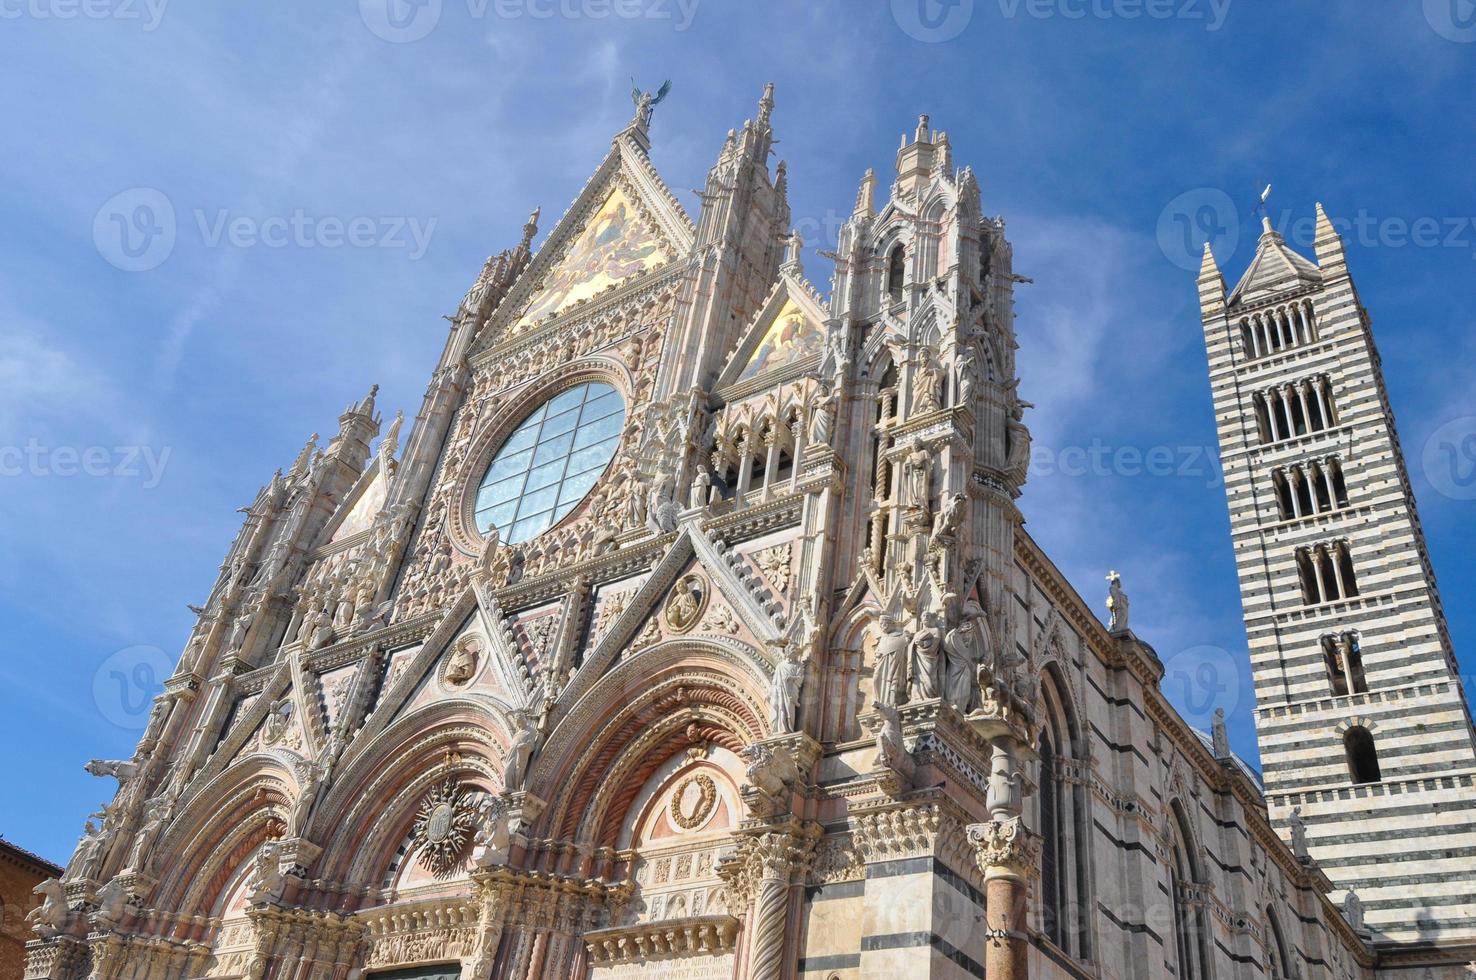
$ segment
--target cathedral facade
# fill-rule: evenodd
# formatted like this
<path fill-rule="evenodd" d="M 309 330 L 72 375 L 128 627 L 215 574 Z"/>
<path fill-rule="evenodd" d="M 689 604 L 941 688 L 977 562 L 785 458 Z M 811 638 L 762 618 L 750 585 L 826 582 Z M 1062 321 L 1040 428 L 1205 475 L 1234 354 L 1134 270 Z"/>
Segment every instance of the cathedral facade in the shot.
<path fill-rule="evenodd" d="M 1427 875 L 1459 893 L 1461 858 L 1389 869 L 1394 884 L 1365 905 L 1343 791 L 1371 786 L 1319 769 L 1315 800 L 1289 770 L 1315 763 L 1277 756 L 1272 801 L 1223 735 L 1191 729 L 1160 692 L 1161 661 L 1131 629 L 1127 591 L 1111 574 L 1106 625 L 1025 531 L 1017 504 L 1029 474 L 1030 436 L 1015 367 L 1012 255 L 1003 220 L 984 215 L 978 182 L 924 117 L 902 144 L 888 189 L 868 170 L 839 238 L 828 298 L 808 281 L 790 224 L 784 162 L 771 169 L 773 88 L 750 120 L 728 132 L 690 218 L 648 159 L 653 96 L 643 95 L 596 172 L 535 254 L 536 211 L 517 246 L 490 259 L 463 300 L 414 422 L 380 414 L 374 392 L 348 407 L 326 446 L 314 439 L 257 494 L 133 758 L 89 765 L 119 785 L 58 880 L 43 883 L 26 970 L 32 980 L 631 978 L 1346 978 L 1463 976 L 1475 952 L 1468 905 L 1444 900 L 1435 929 L 1411 929 Z M 1440 713 L 1442 738 L 1459 743 L 1460 686 L 1423 677 L 1345 710 L 1262 696 L 1262 737 L 1280 739 L 1284 718 L 1399 733 L 1398 703 Z M 1458 758 L 1431 778 L 1459 784 L 1383 795 L 1366 833 L 1389 835 L 1395 814 L 1470 797 L 1471 768 Z M 1212 351 L 1266 304 L 1246 288 L 1230 299 L 1209 259 L 1199 282 Z M 1312 640 L 1363 630 L 1365 691 L 1385 688 L 1369 622 L 1302 629 Z M 1323 303 L 1299 281 L 1294 302 Z M 1255 622 L 1252 656 L 1268 649 Z"/>

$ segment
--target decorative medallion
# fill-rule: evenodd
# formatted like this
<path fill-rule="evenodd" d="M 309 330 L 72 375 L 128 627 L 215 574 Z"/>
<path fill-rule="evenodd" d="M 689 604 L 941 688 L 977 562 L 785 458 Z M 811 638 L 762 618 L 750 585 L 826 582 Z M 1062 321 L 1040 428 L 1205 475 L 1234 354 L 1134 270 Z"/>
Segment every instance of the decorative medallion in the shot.
<path fill-rule="evenodd" d="M 705 610 L 709 597 L 709 589 L 704 577 L 694 573 L 685 576 L 677 583 L 669 597 L 665 609 L 665 617 L 667 625 L 673 632 L 680 633 L 686 632 L 696 625 Z"/>
<path fill-rule="evenodd" d="M 481 661 L 482 641 L 478 636 L 466 636 L 456 642 L 450 656 L 447 660 L 442 676 L 445 683 L 450 686 L 457 687 L 466 686 L 475 676 Z"/>
<path fill-rule="evenodd" d="M 704 773 L 696 773 L 685 778 L 678 785 L 672 795 L 670 803 L 670 815 L 673 822 L 683 830 L 690 830 L 702 825 L 713 812 L 717 794 L 716 786 L 712 778 Z"/>
<path fill-rule="evenodd" d="M 419 847 L 421 864 L 438 877 L 446 876 L 458 869 L 464 860 L 466 849 L 475 829 L 476 812 L 471 799 L 472 793 L 463 790 L 454 780 L 449 779 L 428 792 L 418 809 L 411 835 L 412 844 Z"/>

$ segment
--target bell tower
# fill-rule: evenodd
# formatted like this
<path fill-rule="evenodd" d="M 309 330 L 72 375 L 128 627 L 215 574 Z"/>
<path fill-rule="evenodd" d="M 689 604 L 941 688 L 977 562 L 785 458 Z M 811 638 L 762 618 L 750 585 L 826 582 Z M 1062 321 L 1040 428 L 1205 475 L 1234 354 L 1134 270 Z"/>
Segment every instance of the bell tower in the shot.
<path fill-rule="evenodd" d="M 1299 853 L 1321 866 L 1349 906 L 1362 905 L 1375 943 L 1457 944 L 1476 938 L 1476 755 L 1472 725 L 1370 326 L 1347 265 L 1343 242 L 1319 203 L 1316 209 L 1315 262 L 1293 251 L 1267 218 L 1249 269 L 1229 293 L 1207 245 L 1198 288 L 1257 703 L 1256 722 L 1269 810 L 1274 822 Z"/>

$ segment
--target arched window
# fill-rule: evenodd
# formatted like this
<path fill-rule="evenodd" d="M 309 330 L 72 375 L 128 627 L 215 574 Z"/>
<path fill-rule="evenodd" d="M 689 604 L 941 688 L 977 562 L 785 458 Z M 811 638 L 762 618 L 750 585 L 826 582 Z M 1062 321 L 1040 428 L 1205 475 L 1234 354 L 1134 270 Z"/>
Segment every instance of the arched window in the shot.
<path fill-rule="evenodd" d="M 887 293 L 891 302 L 898 302 L 902 299 L 905 274 L 905 252 L 903 246 L 899 244 L 893 248 L 889 256 L 887 271 Z"/>
<path fill-rule="evenodd" d="M 1269 976 L 1282 980 L 1290 980 L 1293 976 L 1290 953 L 1278 919 L 1273 909 L 1269 906 L 1265 909 L 1268 926 L 1267 959 Z"/>
<path fill-rule="evenodd" d="M 1343 738 L 1347 762 L 1352 782 L 1356 784 L 1376 783 L 1381 781 L 1381 773 L 1373 737 L 1367 729 L 1361 726 L 1353 726 L 1346 731 Z"/>
<path fill-rule="evenodd" d="M 1045 709 L 1039 748 L 1041 764 L 1037 805 L 1037 829 L 1042 838 L 1040 927 L 1049 939 L 1068 954 L 1082 961 L 1090 958 L 1086 914 L 1089 896 L 1089 881 L 1083 841 L 1087 840 L 1087 797 L 1079 781 L 1069 779 L 1064 762 L 1081 757 L 1079 732 L 1061 683 L 1052 666 L 1043 674 L 1042 699 Z"/>
<path fill-rule="evenodd" d="M 1206 921 L 1202 906 L 1192 899 L 1192 893 L 1200 877 L 1197 863 L 1191 850 L 1191 837 L 1185 815 L 1177 801 L 1172 806 L 1171 832 L 1173 836 L 1171 861 L 1173 913 L 1176 937 L 1177 975 L 1182 980 L 1206 980 L 1208 973 L 1206 943 Z"/>

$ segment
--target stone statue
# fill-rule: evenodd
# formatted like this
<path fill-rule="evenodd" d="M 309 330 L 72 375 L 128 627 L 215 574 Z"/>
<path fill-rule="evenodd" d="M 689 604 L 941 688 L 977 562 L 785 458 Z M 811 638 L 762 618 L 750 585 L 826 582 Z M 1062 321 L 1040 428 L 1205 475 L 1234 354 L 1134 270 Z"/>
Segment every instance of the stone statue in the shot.
<path fill-rule="evenodd" d="M 276 900 L 280 895 L 282 888 L 285 883 L 285 876 L 281 870 L 278 852 L 278 842 L 274 840 L 266 840 L 262 845 L 255 858 L 252 873 L 247 885 L 249 902 L 254 905 Z"/>
<path fill-rule="evenodd" d="M 471 681 L 476 674 L 480 658 L 480 649 L 478 640 L 474 637 L 464 637 L 455 646 L 444 670 L 443 678 L 446 683 L 456 686 L 461 686 Z"/>
<path fill-rule="evenodd" d="M 881 724 L 876 733 L 877 765 L 896 771 L 905 767 L 904 759 L 908 755 L 903 738 L 899 713 L 895 705 L 891 705 L 878 701 L 872 701 L 872 708 L 881 718 Z"/>
<path fill-rule="evenodd" d="M 910 643 L 910 699 L 915 701 L 932 699 L 940 696 L 939 662 L 941 652 L 942 632 L 936 612 L 924 612 L 920 618 L 919 628 L 915 632 Z"/>
<path fill-rule="evenodd" d="M 944 698 L 960 712 L 967 713 L 979 706 L 979 666 L 987 660 L 990 646 L 983 609 L 971 599 L 966 605 L 959 623 L 944 638 L 945 664 Z"/>
<path fill-rule="evenodd" d="M 1109 583 L 1109 593 L 1107 601 L 1107 607 L 1110 614 L 1109 631 L 1114 633 L 1127 631 L 1129 621 L 1129 599 L 1121 585 L 1121 578 L 1118 572 L 1111 570 L 1106 578 Z"/>
<path fill-rule="evenodd" d="M 712 476 L 707 468 L 699 464 L 697 468 L 697 472 L 690 489 L 688 505 L 690 509 L 699 509 L 707 505 L 712 487 Z"/>
<path fill-rule="evenodd" d="M 495 525 L 489 524 L 484 531 L 484 540 L 482 550 L 479 557 L 478 569 L 481 574 L 490 576 L 495 569 L 500 541 L 500 533 Z"/>
<path fill-rule="evenodd" d="M 903 481 L 907 496 L 904 503 L 917 508 L 926 513 L 929 507 L 930 495 L 930 480 L 932 464 L 932 455 L 924 448 L 920 446 L 906 457 L 903 464 Z"/>
<path fill-rule="evenodd" d="M 830 445 L 835 412 L 838 400 L 838 395 L 832 391 L 819 401 L 814 407 L 809 434 L 810 442 L 820 445 Z"/>
<path fill-rule="evenodd" d="M 1212 745 L 1215 756 L 1219 759 L 1230 759 L 1232 754 L 1229 743 L 1224 707 L 1216 707 L 1212 723 Z"/>
<path fill-rule="evenodd" d="M 152 801 L 148 804 L 148 816 L 135 837 L 133 846 L 127 865 L 130 870 L 149 875 L 152 863 L 150 859 L 155 843 L 167 824 L 172 812 L 172 801 L 166 798 Z"/>
<path fill-rule="evenodd" d="M 526 711 L 520 710 L 513 713 L 513 723 L 516 728 L 513 738 L 509 746 L 504 767 L 504 789 L 508 792 L 517 792 L 522 790 L 528 773 L 529 763 L 538 743 L 540 736 L 532 715 Z"/>
<path fill-rule="evenodd" d="M 270 745 L 282 740 L 286 735 L 295 707 L 291 697 L 287 696 L 280 699 L 271 705 L 263 732 L 263 741 Z"/>
<path fill-rule="evenodd" d="M 489 797 L 481 806 L 477 815 L 477 826 L 471 858 L 476 868 L 487 869 L 506 862 L 510 845 L 510 823 L 504 801 Z"/>
<path fill-rule="evenodd" d="M 325 787 L 330 773 L 330 766 L 324 763 L 315 763 L 308 768 L 305 779 L 288 821 L 286 837 L 300 837 L 304 832 L 317 800 Z"/>
<path fill-rule="evenodd" d="M 120 924 L 125 914 L 129 893 L 119 878 L 114 878 L 102 886 L 97 892 L 95 897 L 98 907 L 90 916 L 92 924 L 97 928 L 104 931 L 112 929 Z"/>
<path fill-rule="evenodd" d="M 663 475 L 656 480 L 650 493 L 647 509 L 647 523 L 650 528 L 660 533 L 668 533 L 676 530 L 678 510 L 674 498 L 671 476 Z"/>
<path fill-rule="evenodd" d="M 85 879 L 90 878 L 99 871 L 115 832 L 104 818 L 101 824 L 95 824 L 90 817 L 85 823 L 84 834 L 80 839 L 76 850 L 63 876 L 65 880 Z"/>
<path fill-rule="evenodd" d="M 935 541 L 939 539 L 954 539 L 961 525 L 966 509 L 967 496 L 963 493 L 955 493 L 945 498 L 933 524 L 932 535 Z"/>
<path fill-rule="evenodd" d="M 631 94 L 632 101 L 636 111 L 634 122 L 643 127 L 648 126 L 654 107 L 660 103 L 670 93 L 671 83 L 669 79 L 664 82 L 654 95 L 641 89 L 632 79 L 633 88 Z"/>
<path fill-rule="evenodd" d="M 943 379 L 942 372 L 936 360 L 930 351 L 925 351 L 918 372 L 916 386 L 916 407 L 919 412 L 929 412 L 938 410 L 942 403 L 942 389 Z"/>
<path fill-rule="evenodd" d="M 769 692 L 771 729 L 774 734 L 787 734 L 795 731 L 795 724 L 799 703 L 799 694 L 804 681 L 805 669 L 798 647 L 789 647 L 783 651 L 774 670 Z"/>
<path fill-rule="evenodd" d="M 123 760 L 112 760 L 92 759 L 84 767 L 89 774 L 98 777 L 114 776 L 118 781 L 120 792 L 125 785 L 137 775 L 138 767 L 134 762 Z"/>
<path fill-rule="evenodd" d="M 1347 892 L 1342 904 L 1344 916 L 1350 926 L 1355 932 L 1364 933 L 1368 930 L 1365 923 L 1365 910 L 1363 902 L 1354 890 L 1350 888 Z"/>
<path fill-rule="evenodd" d="M 631 527 L 641 527 L 646 525 L 647 519 L 648 497 L 644 483 L 637 478 L 633 477 L 629 480 L 629 505 L 628 522 Z"/>
<path fill-rule="evenodd" d="M 1299 859 L 1305 861 L 1310 859 L 1310 853 L 1308 847 L 1308 834 L 1306 825 L 1301 815 L 1300 807 L 1294 807 L 1288 819 L 1292 849 L 1295 856 Z"/>
<path fill-rule="evenodd" d="M 978 379 L 977 359 L 971 343 L 961 348 L 955 358 L 958 399 L 958 405 L 972 407 L 974 394 Z"/>
<path fill-rule="evenodd" d="M 41 904 L 26 914 L 26 921 L 32 924 L 37 935 L 44 939 L 52 938 L 59 934 L 65 926 L 68 915 L 68 909 L 64 890 L 57 878 L 43 880 L 33 888 L 33 894 L 42 896 Z"/>
<path fill-rule="evenodd" d="M 907 686 L 908 652 L 911 641 L 895 616 L 883 613 L 875 623 L 876 638 L 875 653 L 876 659 L 873 674 L 873 697 L 879 703 L 894 707 L 904 701 Z"/>

